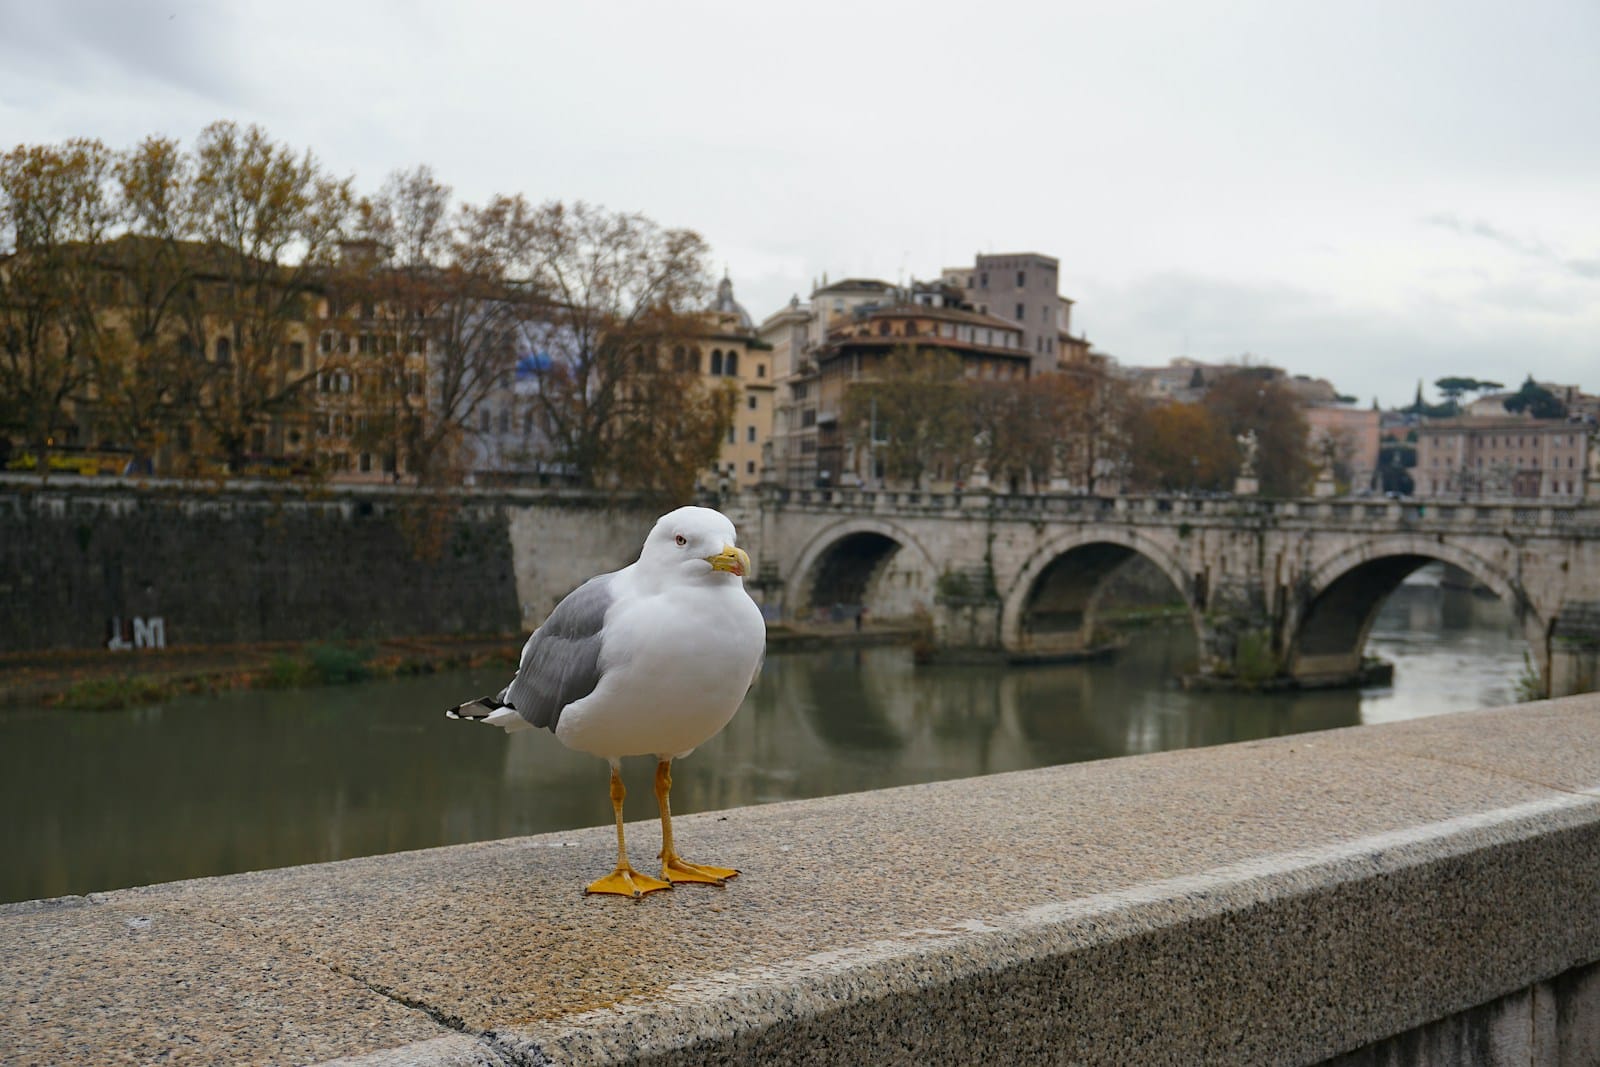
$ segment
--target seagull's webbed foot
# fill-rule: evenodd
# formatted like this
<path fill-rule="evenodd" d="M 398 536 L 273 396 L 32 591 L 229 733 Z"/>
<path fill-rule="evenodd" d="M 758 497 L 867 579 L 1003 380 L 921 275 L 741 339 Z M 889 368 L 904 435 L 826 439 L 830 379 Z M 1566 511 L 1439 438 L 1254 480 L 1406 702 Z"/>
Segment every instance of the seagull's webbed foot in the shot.
<path fill-rule="evenodd" d="M 640 873 L 624 862 L 620 864 L 608 875 L 588 885 L 585 890 L 585 894 L 609 894 L 627 896 L 637 899 L 650 892 L 672 888 L 671 883 Z"/>
<path fill-rule="evenodd" d="M 662 875 L 670 884 L 689 883 L 709 884 L 719 886 L 725 885 L 726 881 L 738 875 L 739 871 L 735 869 L 691 863 L 683 859 L 674 852 L 662 852 Z"/>

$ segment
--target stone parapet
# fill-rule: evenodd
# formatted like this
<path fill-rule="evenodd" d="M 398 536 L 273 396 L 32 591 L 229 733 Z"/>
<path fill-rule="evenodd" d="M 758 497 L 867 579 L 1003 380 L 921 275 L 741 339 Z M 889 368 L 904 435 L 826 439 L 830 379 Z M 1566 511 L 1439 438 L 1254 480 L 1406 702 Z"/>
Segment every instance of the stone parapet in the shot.
<path fill-rule="evenodd" d="M 1597 998 L 1591 965 L 1600 958 L 1600 695 L 1520 707 L 681 817 L 677 842 L 691 858 L 744 868 L 727 889 L 685 887 L 638 901 L 582 897 L 581 885 L 611 864 L 610 827 L 37 902 L 0 909 L 0 1058 L 7 1062 L 325 1062 L 384 1064 L 867 1062 L 1345 1063 L 1429 1061 L 1465 1033 L 1497 1062 L 1582 1062 L 1595 1012 L 1566 1010 Z M 629 829 L 636 857 L 653 853 L 656 827 L 647 821 Z"/>

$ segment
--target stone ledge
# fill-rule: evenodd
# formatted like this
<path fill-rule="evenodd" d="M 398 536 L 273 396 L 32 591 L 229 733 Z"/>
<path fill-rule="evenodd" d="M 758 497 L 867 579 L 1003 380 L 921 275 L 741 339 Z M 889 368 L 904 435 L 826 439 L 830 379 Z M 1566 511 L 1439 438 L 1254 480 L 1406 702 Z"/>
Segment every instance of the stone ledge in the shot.
<path fill-rule="evenodd" d="M 581 896 L 581 884 L 610 865 L 609 827 L 183 883 L 0 909 L 0 1050 L 27 1061 L 338 1062 L 363 1064 L 813 1062 L 1013 1061 L 1310 1063 L 1338 1056 L 1600 961 L 1600 695 L 1514 708 L 685 817 L 678 836 L 689 857 L 740 865 L 746 873 L 724 890 L 684 888 L 635 902 Z M 629 828 L 636 857 L 650 854 L 657 830 L 649 821 Z"/>

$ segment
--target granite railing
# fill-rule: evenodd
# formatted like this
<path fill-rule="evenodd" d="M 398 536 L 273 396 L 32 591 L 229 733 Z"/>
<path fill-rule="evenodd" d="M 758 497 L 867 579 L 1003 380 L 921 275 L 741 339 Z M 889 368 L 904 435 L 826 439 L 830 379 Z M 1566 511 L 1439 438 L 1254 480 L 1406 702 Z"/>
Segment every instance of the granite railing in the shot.
<path fill-rule="evenodd" d="M 609 827 L 0 907 L 0 1060 L 7 1063 L 216 1062 L 391 1064 L 1069 1062 L 1123 1064 L 1597 1063 L 1600 1052 L 1600 695 L 1516 707 L 682 817 L 676 837 L 688 856 L 744 868 L 726 889 L 684 887 L 637 901 L 583 897 L 579 887 L 611 863 Z M 651 854 L 656 827 L 646 821 L 629 832 L 637 859 Z"/>

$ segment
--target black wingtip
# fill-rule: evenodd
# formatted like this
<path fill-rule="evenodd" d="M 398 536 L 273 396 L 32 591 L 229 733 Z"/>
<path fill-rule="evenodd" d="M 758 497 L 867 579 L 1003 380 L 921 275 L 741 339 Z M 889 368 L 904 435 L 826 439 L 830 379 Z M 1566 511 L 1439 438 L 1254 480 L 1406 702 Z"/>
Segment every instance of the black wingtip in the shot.
<path fill-rule="evenodd" d="M 503 707 L 507 706 L 494 697 L 486 696 L 481 698 L 449 708 L 445 712 L 446 718 L 466 720 L 481 720 Z"/>

